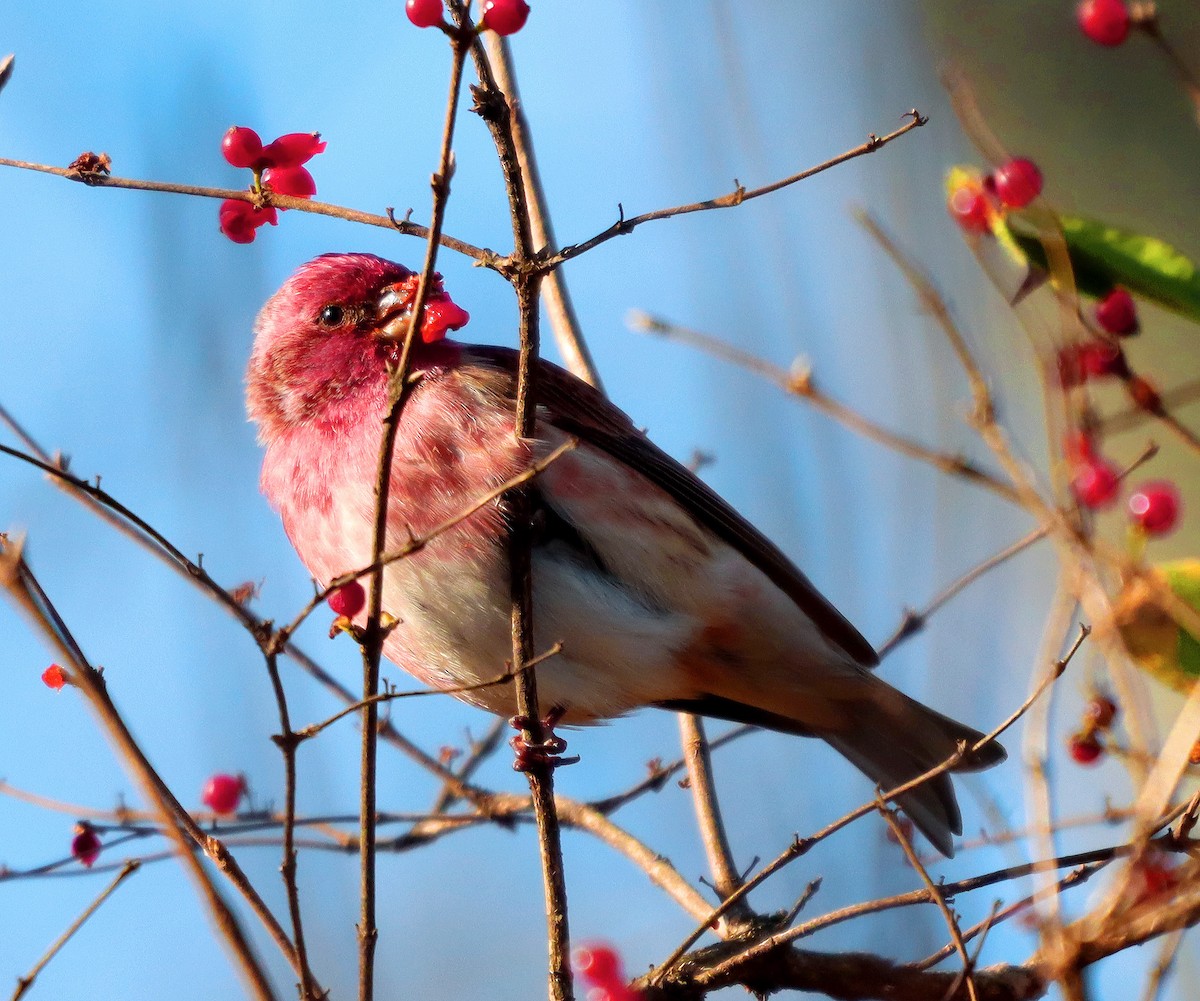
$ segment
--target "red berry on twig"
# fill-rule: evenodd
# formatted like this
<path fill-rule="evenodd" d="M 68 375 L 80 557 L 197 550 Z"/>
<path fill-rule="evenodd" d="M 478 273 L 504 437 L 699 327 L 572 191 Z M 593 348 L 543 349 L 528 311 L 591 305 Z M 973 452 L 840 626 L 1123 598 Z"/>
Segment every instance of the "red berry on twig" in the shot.
<path fill-rule="evenodd" d="M 340 587 L 329 595 L 327 599 L 328 605 L 337 615 L 352 618 L 360 612 L 365 606 L 365 591 L 360 581 L 354 580 Z"/>
<path fill-rule="evenodd" d="M 1135 303 L 1129 292 L 1122 288 L 1115 288 L 1105 298 L 1098 302 L 1095 308 L 1095 316 L 1097 324 L 1108 333 L 1120 336 L 1129 336 L 1137 333 L 1139 328 Z"/>
<path fill-rule="evenodd" d="M 224 135 L 221 144 L 222 152 L 228 163 L 235 167 L 242 168 L 253 167 L 259 160 L 264 152 L 260 136 L 251 127 L 233 126 Z"/>
<path fill-rule="evenodd" d="M 967 232 L 980 233 L 990 232 L 991 224 L 991 211 L 986 194 L 980 187 L 970 183 L 958 185 L 950 194 L 947 205 L 949 212 L 958 224 Z"/>
<path fill-rule="evenodd" d="M 1072 736 L 1069 742 L 1069 753 L 1075 762 L 1082 765 L 1090 765 L 1096 763 L 1103 756 L 1104 748 L 1093 731 L 1082 731 Z"/>
<path fill-rule="evenodd" d="M 311 198 L 316 192 L 315 182 L 307 168 L 300 166 L 291 166 L 287 167 L 269 167 L 262 172 L 263 186 L 279 194 L 301 198 Z"/>
<path fill-rule="evenodd" d="M 81 821 L 76 824 L 74 836 L 71 845 L 71 855 L 86 867 L 90 868 L 99 856 L 102 847 L 99 837 L 92 826 L 87 821 Z"/>
<path fill-rule="evenodd" d="M 530 12 L 530 8 L 526 0 L 484 0 L 482 23 L 484 28 L 494 31 L 499 35 L 506 36 L 519 31 L 525 24 Z"/>
<path fill-rule="evenodd" d="M 443 22 L 443 5 L 442 0 L 406 0 L 405 10 L 407 16 L 411 23 L 420 28 L 426 28 L 438 25 Z"/>
<path fill-rule="evenodd" d="M 1005 205 L 1015 208 L 1025 207 L 1041 193 L 1043 182 L 1041 172 L 1031 160 L 1024 158 L 1014 158 L 995 170 L 992 177 L 996 194 Z"/>
<path fill-rule="evenodd" d="M 204 787 L 201 798 L 203 803 L 217 814 L 230 814 L 236 812 L 239 803 L 246 789 L 245 779 L 241 776 L 218 773 L 210 777 Z"/>
<path fill-rule="evenodd" d="M 572 964 L 579 975 L 589 983 L 599 986 L 607 986 L 611 984 L 624 984 L 624 979 L 621 960 L 615 950 L 608 946 L 596 943 L 585 943 L 575 948 L 572 953 Z"/>
<path fill-rule="evenodd" d="M 1080 504 L 1090 509 L 1099 509 L 1109 506 L 1116 499 L 1119 488 L 1119 475 L 1116 469 L 1104 459 L 1097 457 L 1083 464 L 1077 471 L 1071 481 L 1071 489 Z"/>
<path fill-rule="evenodd" d="M 298 167 L 306 163 L 316 155 L 325 151 L 328 144 L 320 139 L 320 133 L 291 133 L 278 137 L 262 149 L 261 166 L 275 168 L 291 168 Z"/>
<path fill-rule="evenodd" d="M 1084 0 L 1075 8 L 1078 22 L 1085 35 L 1098 44 L 1108 47 L 1120 45 L 1128 35 L 1130 26 L 1130 17 L 1128 8 L 1124 0 Z"/>
<path fill-rule="evenodd" d="M 41 679 L 46 686 L 54 690 L 61 690 L 67 682 L 67 678 L 63 669 L 57 664 L 52 664 L 41 674 Z"/>
<path fill-rule="evenodd" d="M 257 228 L 266 224 L 277 225 L 277 210 L 273 207 L 260 208 L 251 202 L 234 199 L 226 199 L 219 208 L 219 230 L 233 242 L 245 244 L 254 241 Z"/>
<path fill-rule="evenodd" d="M 1173 530 L 1177 524 L 1181 506 L 1180 494 L 1174 484 L 1168 481 L 1154 481 L 1142 485 L 1130 496 L 1128 506 L 1130 515 L 1134 522 L 1149 535 L 1163 535 Z"/>
<path fill-rule="evenodd" d="M 1096 728 L 1105 729 L 1110 728 L 1118 713 L 1118 707 L 1113 699 L 1107 695 L 1096 694 L 1089 702 L 1085 710 L 1085 715 L 1089 723 Z"/>

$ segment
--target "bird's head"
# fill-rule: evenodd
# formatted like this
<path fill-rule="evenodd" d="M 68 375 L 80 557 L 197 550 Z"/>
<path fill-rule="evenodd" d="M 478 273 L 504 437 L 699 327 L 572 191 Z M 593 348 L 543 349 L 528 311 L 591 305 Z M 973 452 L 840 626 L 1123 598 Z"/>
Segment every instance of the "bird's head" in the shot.
<path fill-rule="evenodd" d="M 326 418 L 333 407 L 385 382 L 387 360 L 396 356 L 409 328 L 419 276 L 401 265 L 370 254 L 326 254 L 301 266 L 262 308 L 255 325 L 255 340 L 247 374 L 247 407 L 262 436 Z M 428 293 L 420 333 L 422 342 L 433 343 L 466 324 L 469 317 L 442 289 L 440 276 L 435 276 Z"/>

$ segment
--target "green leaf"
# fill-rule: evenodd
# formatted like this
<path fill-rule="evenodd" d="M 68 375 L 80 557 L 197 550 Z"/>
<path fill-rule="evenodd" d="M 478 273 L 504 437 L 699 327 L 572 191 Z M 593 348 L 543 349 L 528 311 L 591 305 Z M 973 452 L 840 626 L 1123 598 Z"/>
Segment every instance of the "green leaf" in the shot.
<path fill-rule="evenodd" d="M 1154 237 L 1128 232 L 1094 220 L 1063 216 L 1059 218 L 1074 271 L 1075 282 L 1080 292 L 1095 297 L 1102 297 L 1116 285 L 1123 286 L 1137 296 L 1157 303 L 1196 322 L 1200 322 L 1200 273 L 1194 263 L 1170 245 Z M 1027 221 L 1012 214 L 1003 225 L 1013 242 L 1031 265 L 1044 269 L 1048 266 L 1044 248 Z"/>

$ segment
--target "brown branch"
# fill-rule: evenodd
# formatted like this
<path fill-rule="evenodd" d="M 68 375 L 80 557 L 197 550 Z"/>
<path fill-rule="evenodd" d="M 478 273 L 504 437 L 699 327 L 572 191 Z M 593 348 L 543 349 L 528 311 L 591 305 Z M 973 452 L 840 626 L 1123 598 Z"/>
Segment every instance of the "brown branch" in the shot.
<path fill-rule="evenodd" d="M 475 108 L 490 130 L 501 166 L 514 237 L 513 269 L 509 275 L 517 298 L 520 342 L 514 433 L 519 441 L 532 439 L 535 425 L 536 371 L 539 348 L 538 292 L 545 271 L 534 267 L 535 260 L 528 181 L 513 137 L 514 95 L 509 95 L 499 86 L 482 43 L 476 40 L 470 51 L 480 83 L 474 90 Z M 528 487 L 513 489 L 505 498 L 511 525 L 508 542 L 511 590 L 512 667 L 516 675 L 516 704 L 524 742 L 531 747 L 544 746 L 547 735 L 540 719 L 535 672 L 527 666 L 534 652 L 531 555 L 532 547 L 532 503 Z M 569 961 L 569 927 L 565 878 L 553 780 L 554 762 L 545 756 L 536 756 L 526 771 L 536 816 L 546 904 L 548 947 L 548 986 L 550 1001 L 573 1001 L 573 992 Z M 456 4 L 451 8 L 461 31 L 469 24 L 467 8 Z"/>
<path fill-rule="evenodd" d="M 719 339 L 695 330 L 677 325 L 640 311 L 633 311 L 626 321 L 633 330 L 661 335 L 694 348 L 759 376 L 775 384 L 786 393 L 806 401 L 816 409 L 848 429 L 893 451 L 980 486 L 1013 503 L 1019 502 L 1016 491 L 1008 484 L 962 457 L 939 452 L 870 421 L 849 407 L 835 400 L 818 387 L 809 369 L 792 372 Z"/>
<path fill-rule="evenodd" d="M 41 972 L 82 926 L 115 891 L 124 880 L 138 870 L 140 864 L 136 859 L 125 862 L 112 881 L 58 938 L 35 964 L 27 974 L 18 978 L 16 989 L 11 997 L 11 1001 L 18 1001 L 27 992 Z"/>
<path fill-rule="evenodd" d="M 881 660 L 889 654 L 903 641 L 922 630 L 931 616 L 959 593 L 996 567 L 1047 536 L 1046 528 L 1037 528 L 999 552 L 980 563 L 941 591 L 920 611 L 906 610 L 900 624 L 890 637 L 877 650 Z"/>
<path fill-rule="evenodd" d="M 374 994 L 374 957 L 378 933 L 375 921 L 375 859 L 376 765 L 378 734 L 378 704 L 374 697 L 378 689 L 380 664 L 386 631 L 382 623 L 383 566 L 380 560 L 385 550 L 390 507 L 389 502 L 393 454 L 401 413 L 413 386 L 408 377 L 413 346 L 421 326 L 434 271 L 453 169 L 452 144 L 466 54 L 472 33 L 463 29 L 449 33 L 452 56 L 449 90 L 437 171 L 432 175 L 432 221 L 428 234 L 425 258 L 398 362 L 389 377 L 389 406 L 383 422 L 375 486 L 375 511 L 367 621 L 363 636 L 362 725 L 360 763 L 360 892 L 358 1001 L 372 1001 Z"/>
<path fill-rule="evenodd" d="M 534 153 L 530 127 L 521 102 L 507 40 L 494 32 L 484 32 L 484 39 L 499 88 L 508 95 L 512 144 L 521 174 L 533 240 L 541 255 L 553 254 L 556 243 L 545 194 Z M 550 324 L 567 369 L 581 379 L 602 390 L 600 376 L 582 333 L 561 268 L 555 268 L 546 272 L 542 286 L 542 293 Z"/>
<path fill-rule="evenodd" d="M 713 777 L 711 756 L 702 718 L 691 713 L 677 713 L 680 734 L 697 821 L 715 890 L 719 899 L 724 900 L 737 890 L 741 882 L 741 874 L 734 863 L 726 829 L 722 817 Z M 750 920 L 751 912 L 744 899 L 732 911 L 737 922 Z"/>
<path fill-rule="evenodd" d="M 78 170 L 0 157 L 0 165 L 50 174 L 98 188 L 116 188 L 159 192 L 206 198 L 239 200 L 255 204 L 265 203 L 279 208 L 320 215 L 377 227 L 424 239 L 429 239 L 431 230 L 407 220 L 397 221 L 392 212 L 382 216 L 324 202 L 267 192 L 264 197 L 246 189 L 229 189 L 127 178 L 98 173 L 82 173 Z M 439 233 L 436 238 L 440 245 L 469 257 L 482 266 L 495 269 L 498 258 L 493 252 Z"/>
<path fill-rule="evenodd" d="M 919 875 L 930 897 L 939 909 L 948 927 L 952 941 L 962 961 L 962 969 L 970 1001 L 979 1001 L 973 973 L 973 960 L 968 952 L 957 917 L 948 904 L 944 888 L 935 883 L 913 848 L 910 837 L 906 834 L 895 813 L 880 798 L 878 808 L 910 864 Z"/>
<path fill-rule="evenodd" d="M 695 212 L 736 207 L 748 201 L 774 192 L 855 158 L 873 153 L 903 135 L 927 123 L 927 119 L 914 109 L 902 116 L 909 119 L 903 126 L 881 137 L 871 134 L 867 141 L 827 161 L 788 177 L 754 189 L 746 189 L 735 180 L 735 189 L 728 194 L 698 202 L 648 212 L 626 219 L 621 209 L 617 221 L 606 230 L 581 243 L 564 247 L 558 254 L 547 257 L 543 263 L 548 267 L 553 267 L 579 256 L 616 237 L 626 235 L 644 223 Z"/>
<path fill-rule="evenodd" d="M 132 735 L 108 693 L 104 677 L 89 662 L 30 569 L 17 545 L 9 541 L 0 543 L 0 584 L 38 632 L 56 649 L 57 655 L 69 669 L 74 686 L 80 690 L 124 765 L 158 813 L 160 825 L 176 845 L 190 875 L 252 993 L 262 1001 L 273 999 L 274 993 L 238 919 L 210 879 L 208 872 L 190 850 L 190 841 L 201 847 L 241 894 L 298 974 L 299 966 L 293 944 L 227 849 L 219 840 L 203 832 L 171 792 Z"/>

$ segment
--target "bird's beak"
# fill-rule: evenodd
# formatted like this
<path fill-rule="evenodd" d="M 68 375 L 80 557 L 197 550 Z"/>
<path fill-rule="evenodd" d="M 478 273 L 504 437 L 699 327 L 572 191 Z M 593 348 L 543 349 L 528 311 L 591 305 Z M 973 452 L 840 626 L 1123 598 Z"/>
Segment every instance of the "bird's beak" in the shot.
<path fill-rule="evenodd" d="M 377 302 L 376 312 L 377 321 L 372 334 L 377 340 L 394 342 L 403 341 L 407 334 L 411 321 L 411 309 L 415 288 L 408 280 L 385 288 Z"/>
<path fill-rule="evenodd" d="M 407 336 L 412 320 L 412 307 L 416 294 L 419 278 L 416 274 L 385 288 L 376 303 L 377 322 L 372 334 L 377 340 L 393 343 L 403 341 Z M 429 344 L 443 339 L 449 331 L 458 330 L 470 320 L 469 314 L 455 303 L 443 289 L 440 276 L 435 275 L 428 291 L 420 332 L 422 341 Z"/>

